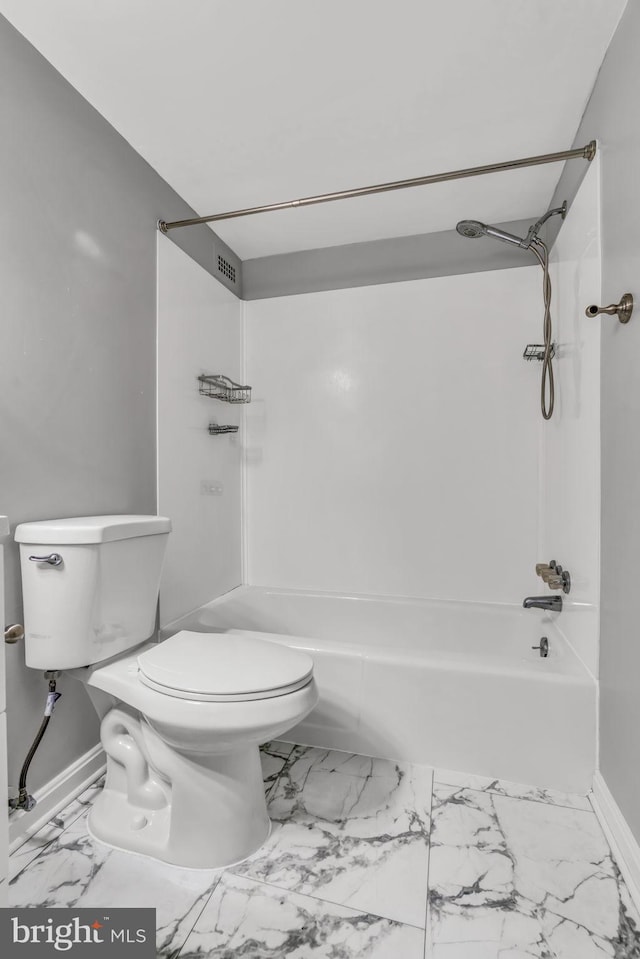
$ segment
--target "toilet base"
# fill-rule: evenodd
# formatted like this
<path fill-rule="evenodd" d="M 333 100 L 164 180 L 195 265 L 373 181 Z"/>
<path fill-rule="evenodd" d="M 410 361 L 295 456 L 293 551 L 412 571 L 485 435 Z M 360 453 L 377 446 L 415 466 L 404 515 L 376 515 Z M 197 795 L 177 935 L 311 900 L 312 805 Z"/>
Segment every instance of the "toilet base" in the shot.
<path fill-rule="evenodd" d="M 107 754 L 107 775 L 104 789 L 89 813 L 89 831 L 95 838 L 113 847 L 146 855 L 181 867 L 214 869 L 226 867 L 247 858 L 259 849 L 270 833 L 270 822 L 267 812 L 258 745 L 244 745 L 228 753 L 207 754 L 181 752 L 168 746 L 142 718 L 117 706 L 104 717 L 100 737 Z"/>

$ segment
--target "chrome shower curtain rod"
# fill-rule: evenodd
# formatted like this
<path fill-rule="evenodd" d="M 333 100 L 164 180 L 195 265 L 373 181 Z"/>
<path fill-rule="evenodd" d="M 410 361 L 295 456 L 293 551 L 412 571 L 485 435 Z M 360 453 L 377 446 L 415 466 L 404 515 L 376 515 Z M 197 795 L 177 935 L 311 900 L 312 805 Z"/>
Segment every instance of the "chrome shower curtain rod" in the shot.
<path fill-rule="evenodd" d="M 167 222 L 161 219 L 157 223 L 158 229 L 165 234 L 174 229 L 263 213 L 295 208 L 346 199 L 398 190 L 503 171 L 557 162 L 577 158 L 581 158 L 591 161 L 596 155 L 596 141 L 592 140 L 585 146 L 581 148 L 459 170 L 379 184 L 331 193 L 307 197 L 295 200 L 247 208 L 203 217 Z"/>

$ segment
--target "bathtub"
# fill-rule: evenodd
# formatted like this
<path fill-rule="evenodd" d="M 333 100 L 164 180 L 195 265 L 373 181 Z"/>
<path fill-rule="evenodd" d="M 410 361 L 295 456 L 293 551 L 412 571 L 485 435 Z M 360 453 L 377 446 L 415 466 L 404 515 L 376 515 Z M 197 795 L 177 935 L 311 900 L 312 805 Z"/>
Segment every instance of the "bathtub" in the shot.
<path fill-rule="evenodd" d="M 313 658 L 320 699 L 314 711 L 286 737 L 292 742 L 429 765 L 435 767 L 583 794 L 589 790 L 595 768 L 596 716 L 596 683 L 553 624 L 554 614 L 507 605 L 370 597 L 241 586 L 162 629 L 162 639 L 182 629 L 201 631 L 249 630 L 269 640 L 309 651 Z M 549 638 L 550 654 L 544 659 L 533 648 L 544 634 Z"/>

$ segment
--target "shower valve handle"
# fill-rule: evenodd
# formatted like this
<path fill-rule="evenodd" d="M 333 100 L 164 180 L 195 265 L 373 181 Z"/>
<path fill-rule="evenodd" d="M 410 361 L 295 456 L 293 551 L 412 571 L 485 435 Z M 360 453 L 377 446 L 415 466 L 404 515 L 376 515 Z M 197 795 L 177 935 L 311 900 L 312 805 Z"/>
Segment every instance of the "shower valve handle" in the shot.
<path fill-rule="evenodd" d="M 536 572 L 542 579 L 547 584 L 550 578 L 558 574 L 554 561 L 549 564 L 536 564 Z"/>
<path fill-rule="evenodd" d="M 562 567 L 557 565 L 556 560 L 552 560 L 548 563 L 538 563 L 535 568 L 536 574 L 542 578 L 545 583 L 549 583 L 550 578 L 562 574 Z"/>
<path fill-rule="evenodd" d="M 571 580 L 570 573 L 566 570 L 562 570 L 562 568 L 558 566 L 556 575 L 550 577 L 547 581 L 548 588 L 555 590 L 562 590 L 566 595 L 571 591 Z"/>

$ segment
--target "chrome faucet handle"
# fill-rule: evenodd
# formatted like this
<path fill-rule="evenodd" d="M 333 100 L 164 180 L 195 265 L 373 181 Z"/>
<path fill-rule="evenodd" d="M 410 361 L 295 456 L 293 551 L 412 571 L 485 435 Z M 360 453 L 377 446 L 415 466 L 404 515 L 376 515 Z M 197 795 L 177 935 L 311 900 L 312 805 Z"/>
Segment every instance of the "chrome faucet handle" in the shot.
<path fill-rule="evenodd" d="M 537 563 L 535 568 L 536 574 L 542 577 L 546 581 L 547 576 L 554 575 L 558 570 L 558 568 L 555 560 L 552 560 L 548 563 Z"/>
<path fill-rule="evenodd" d="M 566 595 L 571 591 L 571 580 L 570 573 L 566 570 L 562 570 L 562 568 L 558 566 L 558 574 L 551 577 L 546 582 L 551 589 L 561 589 Z"/>

